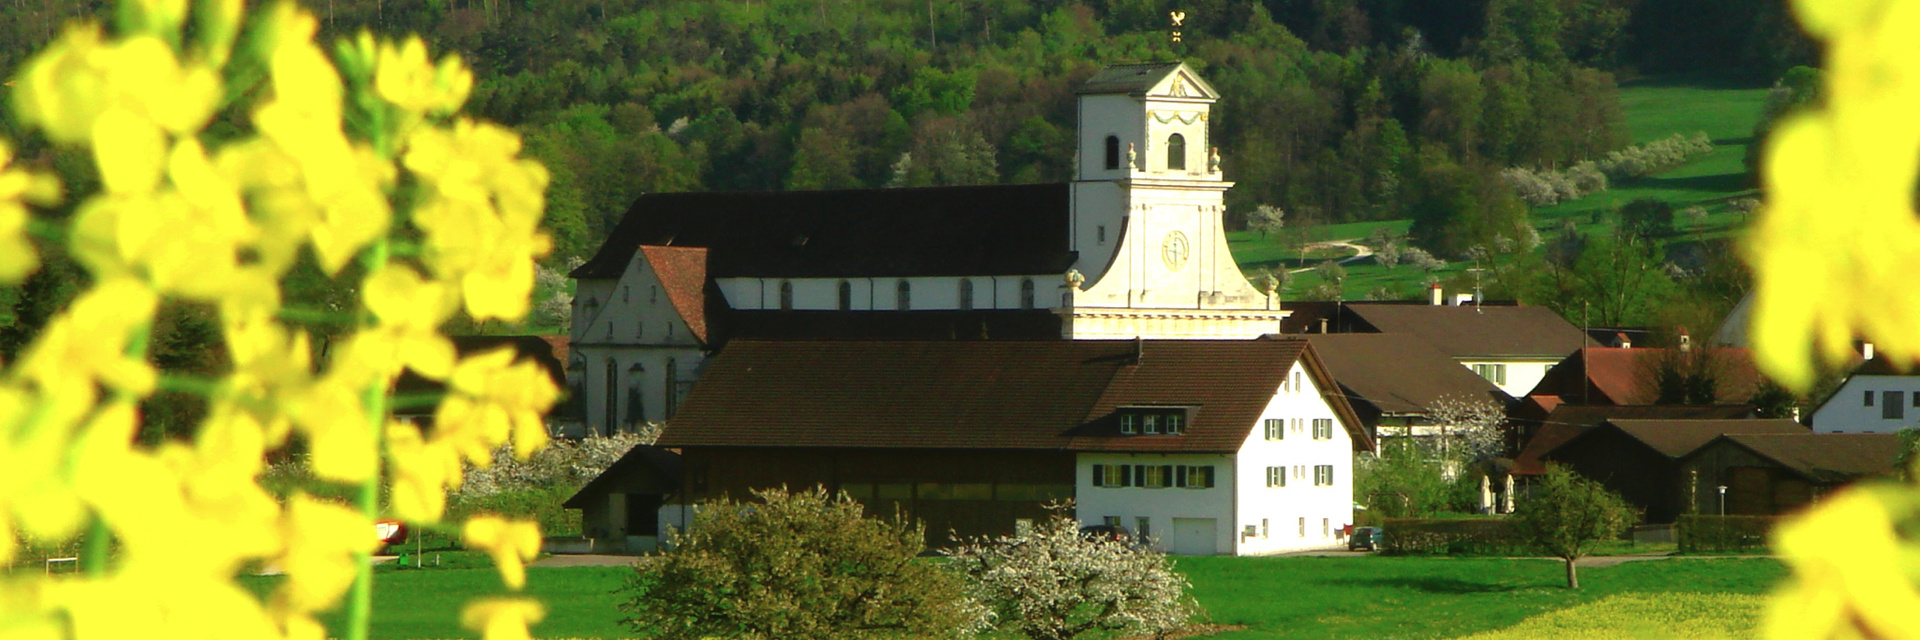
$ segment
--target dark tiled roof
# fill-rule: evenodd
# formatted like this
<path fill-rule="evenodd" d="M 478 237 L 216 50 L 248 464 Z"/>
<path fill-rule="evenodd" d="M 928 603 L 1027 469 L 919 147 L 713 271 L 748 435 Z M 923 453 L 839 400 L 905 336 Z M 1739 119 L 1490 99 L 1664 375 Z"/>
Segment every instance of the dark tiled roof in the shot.
<path fill-rule="evenodd" d="M 570 274 L 575 278 L 616 278 L 641 245 L 708 248 L 707 272 L 710 277 L 869 277 L 1063 274 L 1076 258 L 1069 245 L 1070 186 L 1066 184 L 1027 185 L 772 192 L 727 192 L 648 194 L 638 198 L 593 258 Z"/>
<path fill-rule="evenodd" d="M 1849 481 L 1865 476 L 1894 472 L 1896 458 L 1901 448 L 1900 436 L 1896 434 L 1808 434 L 1787 435 L 1729 435 L 1724 438 L 1817 483 L 1829 484 Z"/>
<path fill-rule="evenodd" d="M 1577 404 L 1651 405 L 1660 398 L 1654 378 L 1662 360 L 1675 353 L 1667 349 L 1594 347 L 1575 352 L 1554 366 L 1536 386 L 1530 395 L 1558 395 L 1563 402 Z M 1744 402 L 1754 395 L 1762 378 L 1752 361 L 1750 352 L 1744 349 L 1698 349 L 1693 352 L 1711 360 L 1709 366 L 1717 368 L 1717 400 L 1723 403 Z M 1588 382 L 1583 393 L 1581 378 L 1584 373 Z"/>
<path fill-rule="evenodd" d="M 700 247 L 680 247 L 644 245 L 639 250 L 651 266 L 674 308 L 688 327 L 693 336 L 702 343 L 709 343 L 707 284 L 707 265 L 708 249 Z"/>
<path fill-rule="evenodd" d="M 1643 443 L 1667 457 L 1677 459 L 1690 453 L 1719 436 L 1731 434 L 1809 434 L 1809 428 L 1787 419 L 1721 420 L 1607 420 L 1599 429 L 1611 427 Z M 1570 441 L 1561 447 L 1572 446 L 1574 441 Z"/>
<path fill-rule="evenodd" d="M 1399 304 L 1362 302 L 1345 304 L 1351 313 L 1380 332 L 1412 334 L 1428 342 L 1439 351 L 1457 359 L 1478 357 L 1527 358 L 1562 358 L 1582 347 L 1593 345 L 1585 334 L 1546 307 L 1494 305 L 1436 306 L 1425 304 Z"/>
<path fill-rule="evenodd" d="M 1333 374 L 1336 381 L 1355 396 L 1351 401 L 1368 403 L 1388 414 L 1423 414 L 1436 401 L 1446 397 L 1468 400 L 1491 399 L 1503 406 L 1512 400 L 1496 386 L 1414 336 L 1402 334 L 1313 334 L 1305 336 Z"/>
<path fill-rule="evenodd" d="M 1237 452 L 1293 362 L 1303 357 L 1325 386 L 1326 372 L 1302 340 L 1174 341 L 1055 341 L 735 341 L 709 363 L 701 380 L 660 439 L 661 446 L 839 447 Z M 1118 406 L 1178 405 L 1192 409 L 1185 434 L 1180 436 L 1096 436 Z M 1371 447 L 1351 410 L 1336 393 L 1330 396 L 1358 447 Z"/>
<path fill-rule="evenodd" d="M 637 445 L 562 504 L 565 509 L 582 509 L 618 489 L 656 490 L 665 493 L 677 488 L 682 476 L 682 464 L 680 456 L 674 452 L 654 445 Z"/>
<path fill-rule="evenodd" d="M 1749 419 L 1754 412 L 1749 405 L 1711 405 L 1697 406 L 1675 405 L 1592 405 L 1588 406 L 1562 405 L 1553 409 L 1515 458 L 1513 472 L 1522 475 L 1535 475 L 1546 471 L 1540 457 L 1563 443 L 1610 419 L 1711 420 Z"/>
<path fill-rule="evenodd" d="M 1180 62 L 1156 62 L 1138 64 L 1114 65 L 1105 68 L 1096 73 L 1076 89 L 1076 94 L 1142 94 L 1161 82 L 1164 78 L 1182 66 Z"/>

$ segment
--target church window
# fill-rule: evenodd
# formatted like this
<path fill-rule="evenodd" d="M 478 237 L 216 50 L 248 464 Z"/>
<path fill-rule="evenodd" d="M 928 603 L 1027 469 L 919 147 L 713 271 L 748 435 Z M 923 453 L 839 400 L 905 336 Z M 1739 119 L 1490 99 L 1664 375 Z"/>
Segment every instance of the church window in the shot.
<path fill-rule="evenodd" d="M 635 329 L 635 339 L 637 340 L 644 339 L 644 322 L 636 322 Z"/>
<path fill-rule="evenodd" d="M 852 286 L 850 282 L 843 280 L 838 283 L 838 308 L 842 311 L 848 311 L 852 310 Z"/>
<path fill-rule="evenodd" d="M 1168 138 L 1167 145 L 1167 169 L 1172 170 L 1186 170 L 1186 144 L 1184 138 L 1181 134 L 1175 133 Z"/>
<path fill-rule="evenodd" d="M 1120 168 L 1120 160 L 1121 156 L 1120 141 L 1118 137 L 1110 135 L 1105 139 L 1105 168 L 1108 170 L 1116 170 Z"/>
<path fill-rule="evenodd" d="M 908 311 L 911 307 L 911 285 L 906 279 L 900 279 L 897 285 L 897 309 L 901 311 Z"/>
<path fill-rule="evenodd" d="M 963 278 L 959 283 L 959 306 L 961 310 L 972 310 L 974 307 L 974 286 L 971 280 Z"/>
<path fill-rule="evenodd" d="M 779 292 L 779 301 L 780 309 L 784 311 L 793 309 L 794 299 L 793 283 L 790 281 L 784 281 L 780 283 Z"/>
<path fill-rule="evenodd" d="M 649 300 L 649 304 L 657 304 L 658 292 L 658 286 L 652 286 L 650 289 Z"/>
<path fill-rule="evenodd" d="M 677 411 L 678 398 L 675 393 L 675 385 L 677 378 L 677 365 L 675 359 L 668 357 L 663 382 L 664 386 L 663 393 L 665 404 L 665 418 L 671 418 Z"/>
<path fill-rule="evenodd" d="M 622 303 L 624 304 L 630 302 L 630 286 L 622 286 Z"/>
<path fill-rule="evenodd" d="M 1035 303 L 1035 289 L 1033 280 L 1030 278 L 1026 278 L 1021 281 L 1020 296 L 1020 301 L 1021 309 L 1026 310 L 1030 310 L 1034 309 Z"/>
<path fill-rule="evenodd" d="M 618 409 L 618 375 L 617 362 L 613 357 L 609 357 L 605 364 L 604 396 L 603 435 L 611 435 L 615 431 Z"/>
<path fill-rule="evenodd" d="M 1106 227 L 1100 224 L 1097 228 L 1097 242 L 1104 244 L 1106 241 Z"/>

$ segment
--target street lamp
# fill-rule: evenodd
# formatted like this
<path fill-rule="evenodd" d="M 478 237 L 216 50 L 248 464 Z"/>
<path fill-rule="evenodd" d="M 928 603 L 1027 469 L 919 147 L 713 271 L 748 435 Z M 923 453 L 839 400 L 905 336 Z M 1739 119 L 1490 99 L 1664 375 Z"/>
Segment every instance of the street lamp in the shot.
<path fill-rule="evenodd" d="M 1724 485 L 1717 486 L 1719 498 L 1719 509 L 1721 517 L 1726 515 L 1725 504 L 1726 494 L 1728 487 Z"/>

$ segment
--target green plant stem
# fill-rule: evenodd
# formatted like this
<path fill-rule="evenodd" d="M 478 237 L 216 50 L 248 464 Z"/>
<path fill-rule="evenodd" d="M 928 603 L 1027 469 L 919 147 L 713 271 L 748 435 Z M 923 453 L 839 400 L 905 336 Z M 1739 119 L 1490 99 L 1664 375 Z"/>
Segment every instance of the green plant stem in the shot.
<path fill-rule="evenodd" d="M 347 627 L 345 631 L 347 640 L 366 640 L 370 624 L 373 571 L 371 553 L 356 553 L 356 576 L 348 596 Z M 376 452 L 384 452 L 384 436 L 389 390 L 382 380 L 368 385 L 364 392 L 363 403 L 369 425 L 375 432 Z M 379 489 L 382 473 L 377 470 L 360 484 L 357 500 L 361 512 L 371 521 L 378 513 Z M 374 243 L 364 257 L 366 267 L 370 273 L 383 266 L 388 259 L 388 242 L 383 239 Z M 370 322 L 370 314 L 362 309 L 362 323 Z"/>
<path fill-rule="evenodd" d="M 79 561 L 81 572 L 90 577 L 98 577 L 105 574 L 108 562 L 111 533 L 104 520 L 97 513 L 90 516 L 87 531 Z"/>

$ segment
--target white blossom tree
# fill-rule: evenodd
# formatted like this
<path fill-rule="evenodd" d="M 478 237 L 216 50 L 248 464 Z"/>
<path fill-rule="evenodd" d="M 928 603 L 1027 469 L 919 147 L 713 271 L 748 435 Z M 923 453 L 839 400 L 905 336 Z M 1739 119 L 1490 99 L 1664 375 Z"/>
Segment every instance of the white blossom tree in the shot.
<path fill-rule="evenodd" d="M 1133 541 L 1081 536 L 1077 521 L 1058 514 L 1025 533 L 1011 537 L 977 540 L 947 552 L 956 567 L 971 577 L 974 597 L 994 608 L 1000 627 L 1011 627 L 1035 640 L 1069 640 L 1092 634 L 1114 632 L 1162 637 L 1189 624 L 1201 609 L 1185 592 L 1190 583 L 1173 569 L 1165 556 Z"/>

